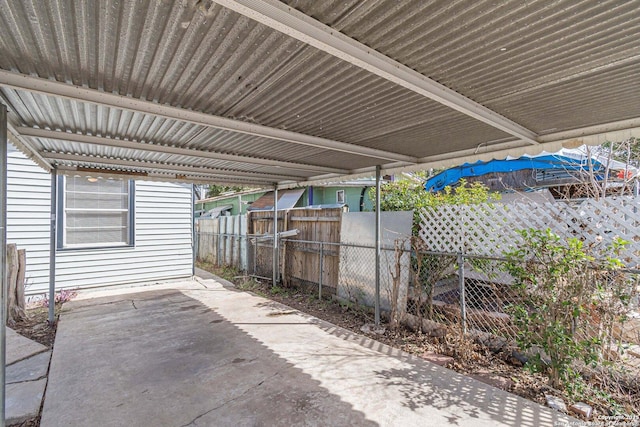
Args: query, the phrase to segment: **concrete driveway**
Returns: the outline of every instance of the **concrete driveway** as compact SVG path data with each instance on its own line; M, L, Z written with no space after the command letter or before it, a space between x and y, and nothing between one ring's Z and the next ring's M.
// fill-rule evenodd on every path
M386 346L266 299L225 287L217 281L200 279L157 286L85 293L81 299L66 304L61 316L50 369L41 425L45 427L72 426L444 426L542 426L562 425L566 418L551 410Z

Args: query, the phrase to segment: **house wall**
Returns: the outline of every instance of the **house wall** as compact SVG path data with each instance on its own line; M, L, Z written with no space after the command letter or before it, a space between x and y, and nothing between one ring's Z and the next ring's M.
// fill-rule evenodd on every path
M142 281L148 281L190 276L192 272L192 200L190 185L142 181L137 181L135 187L135 247L82 250L58 250L56 254L56 289L110 285ZM9 157L8 168L8 215L7 240L27 250L27 294L36 294L48 291L49 255L50 175L41 169L19 152L12 152Z
M10 145L7 160L7 243L16 243L19 249L26 249L26 255L27 269L25 277L25 293L35 293L43 289L48 289L49 277L50 197L50 175Z
M196 209L208 211L219 206L232 205L233 207L230 213L232 215L247 214L247 208L251 205L247 204L243 204L239 207L239 203L238 195L232 195L227 197L212 201L200 202L196 202ZM267 191L250 194L240 195L242 201L251 203L264 195Z
M354 212L360 211L360 203L363 187L343 187L338 186L334 187L313 187L313 205L324 204L337 204L336 192L339 190L345 190L345 202L349 207L349 211ZM367 186L365 190L363 211L373 211L373 203L369 196L368 190ZM308 189L307 189L301 200L308 201Z

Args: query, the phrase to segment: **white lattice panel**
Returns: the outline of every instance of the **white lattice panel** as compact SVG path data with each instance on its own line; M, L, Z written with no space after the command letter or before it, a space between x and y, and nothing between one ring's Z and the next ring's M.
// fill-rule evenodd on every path
M500 256L520 242L519 230L532 228L542 230L547 228L564 238L576 237L593 246L597 252L606 250L616 236L630 242L622 256L627 266L637 266L640 262L640 237L638 232L640 224L640 200L636 198L621 198L602 199L598 201L589 199L577 206L570 206L564 203L544 203L487 204L463 206L444 206L434 209L425 209L420 213L421 221L419 234L430 250L451 253L461 253L492 256Z

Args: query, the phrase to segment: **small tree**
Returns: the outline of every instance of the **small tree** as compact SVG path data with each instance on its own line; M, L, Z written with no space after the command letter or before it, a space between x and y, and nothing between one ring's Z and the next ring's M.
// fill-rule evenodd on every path
M447 186L443 191L435 193L426 191L422 182L418 182L410 180L399 180L383 184L381 188L381 196L380 205L382 211L414 211L413 234L417 237L420 221L420 212L425 208L436 208L443 205L459 205L478 204L487 202L492 195L495 200L499 198L498 194L491 194L488 187L477 181L468 185L465 179L461 179L458 186L454 187ZM375 201L375 188L371 188L369 195L371 199Z
M532 229L520 231L523 239L520 245L506 254L505 268L515 279L516 302L508 308L518 329L517 342L521 349L526 350L537 347L545 352L538 352L529 359L528 366L547 375L553 387L559 387L576 377L572 362L579 360L588 363L596 361L611 340L610 330L603 330L602 323L605 319L609 321L614 309L621 314L620 308L628 306L631 290L623 274L615 274L623 266L617 256L626 243L618 238L611 247L609 254L597 259L591 255L592 248L576 238L571 238L564 242L549 229L543 230Z
M207 197L215 197L228 192L239 192L247 189L239 186L233 186L213 185L209 185L207 192Z

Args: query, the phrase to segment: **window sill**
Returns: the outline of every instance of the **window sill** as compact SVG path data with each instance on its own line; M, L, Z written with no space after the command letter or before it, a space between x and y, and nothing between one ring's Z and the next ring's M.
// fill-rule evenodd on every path
M134 249L136 245L110 245L106 246L82 246L60 247L56 248L56 252L66 252L87 251L93 251L110 250L119 249L123 250L130 249Z

